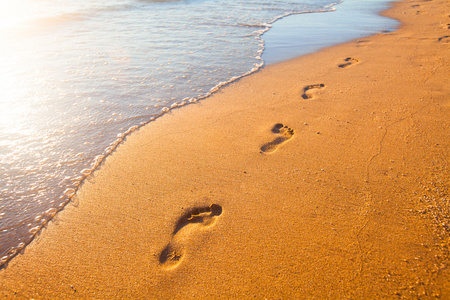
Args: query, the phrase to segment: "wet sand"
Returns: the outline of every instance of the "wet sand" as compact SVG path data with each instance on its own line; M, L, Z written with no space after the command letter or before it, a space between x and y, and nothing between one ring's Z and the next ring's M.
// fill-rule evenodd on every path
M421 1L399 1L385 14L401 21L403 25L397 32L380 34L323 50L317 53L267 67L226 87L211 97L197 104L177 109L132 134L83 185L74 199L25 250L0 271L0 294L2 298L66 299L70 298L215 299L435 299L450 299L450 208L448 192L449 174L450 126L450 4L444 0Z

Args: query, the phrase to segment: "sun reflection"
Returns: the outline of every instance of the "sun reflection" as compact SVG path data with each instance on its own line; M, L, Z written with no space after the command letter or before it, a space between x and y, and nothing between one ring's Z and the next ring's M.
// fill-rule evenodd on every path
M33 61L29 56L26 44L19 38L14 29L31 20L39 16L37 8L37 1L23 0L0 0L0 95L0 139L5 140L5 137L20 130L20 125L27 117L29 106L29 101L25 101L28 97L27 93L30 87L30 78L24 77L24 74L30 74L29 70L33 70Z
M21 23L29 21L38 16L38 4L36 1L24 0L0 0L0 29L5 29L13 27Z
M0 138L5 137L2 135L21 134L19 135L28 134L22 126L27 123L26 121L29 116L31 101L27 101L26 93L20 83L20 77L10 76L1 77L0 89ZM29 129L33 130L33 126Z

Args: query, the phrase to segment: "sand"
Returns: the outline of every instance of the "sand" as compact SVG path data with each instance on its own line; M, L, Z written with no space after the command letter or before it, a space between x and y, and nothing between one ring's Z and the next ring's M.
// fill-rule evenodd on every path
M132 134L85 182L72 201L25 250L0 271L0 294L1 298L67 299L71 298L178 299L399 299L450 299L450 205L448 201L450 125L450 3L444 0L418 1L400 1L384 14L402 21L401 29L325 49L317 53L267 67L226 87L200 103L174 110Z

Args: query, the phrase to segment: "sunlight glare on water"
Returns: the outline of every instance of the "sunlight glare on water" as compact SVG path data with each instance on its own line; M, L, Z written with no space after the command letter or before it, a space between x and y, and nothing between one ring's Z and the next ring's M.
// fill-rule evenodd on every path
M28 21L39 15L39 7L36 1L26 0L0 0L0 30L3 29L8 28L23 22Z

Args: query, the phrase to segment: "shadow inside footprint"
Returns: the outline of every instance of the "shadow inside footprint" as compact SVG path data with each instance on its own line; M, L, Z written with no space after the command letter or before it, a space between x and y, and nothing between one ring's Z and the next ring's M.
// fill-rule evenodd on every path
M177 248L170 244L169 243L160 254L159 259L160 264L161 264L167 269L171 269L175 267L179 264L180 264L184 256L184 254L182 250Z
M450 42L450 36L442 36L444 37L440 37L438 40L439 42L448 43Z
M215 204L213 204L207 207L198 207L190 210L177 221L175 228L172 234L172 240L168 244L161 252L159 256L159 262L164 269L168 270L173 269L179 265L182 261L185 253L184 248L180 242L175 237L178 232L188 224L198 223L204 226L208 226L213 224L217 216L222 215L222 206Z
M324 88L326 86L323 84L315 84L307 86L303 89L303 91L302 98L307 100L310 99L314 98L313 94L310 92L311 90L320 89Z
M212 223L214 217L221 215L222 211L222 206L215 204L213 204L208 207L198 207L193 209L189 211L179 219L175 226L173 233L173 236L184 227L189 224L196 223L201 223L206 226Z
M294 130L291 128L280 123L276 123L272 129L272 133L281 134L272 141L263 145L261 148L261 152L265 153L269 153L273 152L282 144L292 138L294 134Z
M337 67L342 68L346 68L350 66L359 62L359 60L351 57L349 57L344 60L346 63L341 64Z
M277 124L276 123L272 129L272 132L275 133L281 133L281 129L286 126L282 125L284 124L278 123Z

